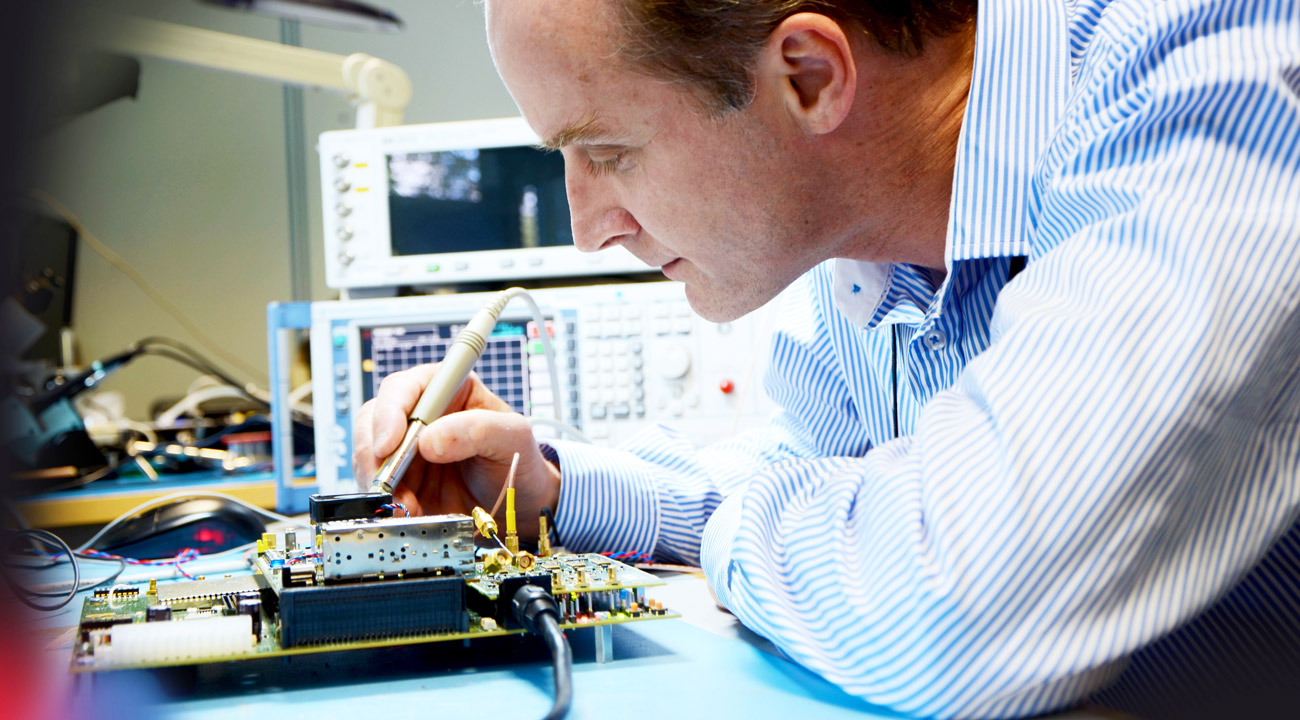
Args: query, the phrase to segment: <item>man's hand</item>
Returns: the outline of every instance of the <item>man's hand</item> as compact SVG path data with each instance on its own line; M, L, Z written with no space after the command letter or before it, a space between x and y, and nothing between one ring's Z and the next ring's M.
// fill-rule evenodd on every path
M490 391L474 373L463 383L444 416L431 423L419 436L418 454L393 494L395 501L404 504L412 514L469 513L476 504L490 511L505 482L514 452L521 454L515 481L519 534L535 534L542 506L557 510L560 479L559 469L542 457L527 420ZM408 418L422 391L438 370L434 363L391 374L384 379L375 398L362 405L354 425L354 475L362 489L367 491L382 462L397 448L407 428ZM505 517L496 518L504 531Z

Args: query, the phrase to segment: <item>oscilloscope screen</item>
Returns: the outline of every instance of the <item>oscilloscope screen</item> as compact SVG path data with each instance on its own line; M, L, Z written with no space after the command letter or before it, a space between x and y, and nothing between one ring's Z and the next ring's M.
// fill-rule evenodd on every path
M441 361L464 324L417 324L362 328L360 340L363 401L373 398L384 378L393 373L423 364ZM490 390L509 404L514 411L526 414L529 398L529 374L527 348L527 323L520 321L502 321L497 324L474 370Z

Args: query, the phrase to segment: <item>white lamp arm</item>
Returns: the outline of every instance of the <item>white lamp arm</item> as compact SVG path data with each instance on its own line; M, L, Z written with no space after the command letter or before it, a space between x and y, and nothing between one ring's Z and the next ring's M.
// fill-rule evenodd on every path
M346 56L160 21L98 13L82 29L84 40L105 50L128 55L153 57L298 85L322 87L346 93L357 106L357 128L399 125L412 94L410 79L399 66L360 52Z
M402 125L403 114L412 97L412 87L409 77L400 67L381 59L362 53L354 53L343 59L342 72L349 89L355 94L354 102L357 106L357 128L368 128Z

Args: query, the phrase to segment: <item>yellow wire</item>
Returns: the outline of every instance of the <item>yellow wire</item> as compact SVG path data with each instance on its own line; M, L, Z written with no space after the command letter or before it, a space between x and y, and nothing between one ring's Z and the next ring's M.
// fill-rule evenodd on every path
M265 372L247 363L210 338L171 301L147 281L142 274L88 230L74 213L50 194L41 190L29 190L29 196L52 209L74 228L86 245L131 279L144 294L175 319L186 331L209 350L256 379L265 380Z

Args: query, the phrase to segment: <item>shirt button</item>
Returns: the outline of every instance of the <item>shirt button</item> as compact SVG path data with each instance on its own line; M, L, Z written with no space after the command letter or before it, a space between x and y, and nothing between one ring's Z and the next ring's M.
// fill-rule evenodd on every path
M942 330L934 329L927 332L924 336L924 341L927 347L932 351L938 351L943 349L947 346L948 338Z

